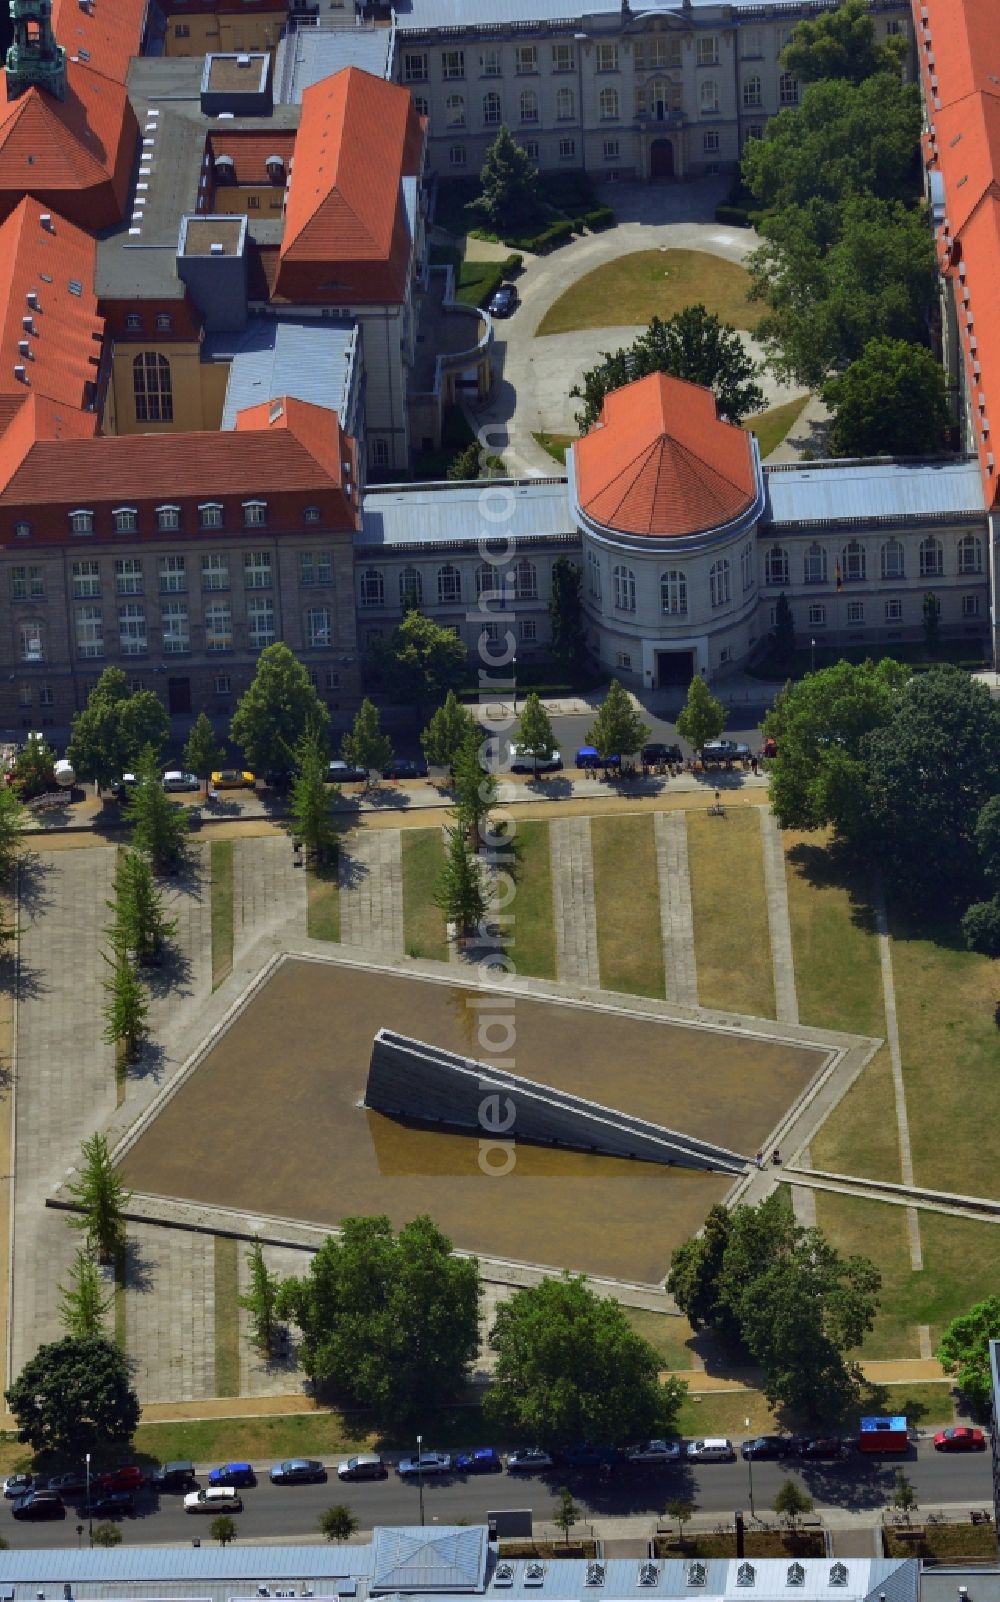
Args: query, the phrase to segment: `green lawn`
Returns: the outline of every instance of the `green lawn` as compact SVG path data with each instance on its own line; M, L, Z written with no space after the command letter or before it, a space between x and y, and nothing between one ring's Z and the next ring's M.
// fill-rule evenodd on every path
M553 433L543 431L532 434L536 442L558 463L565 466L566 449L576 442L577 436L573 435Z
M336 862L320 870L309 870L307 880L307 933L312 938L331 941L340 941L340 897Z
M648 323L654 315L666 319L690 304L700 303L724 321L740 329L753 330L763 313L762 307L747 300L750 278L741 266L705 252L685 250L645 250L623 255L598 267L563 292L542 319L536 332L541 336L585 329Z
M239 1243L233 1238L216 1235L214 1242L215 1388L215 1394L219 1396L238 1396L240 1391L239 1374L238 1267Z
M742 426L756 435L762 459L766 459L783 441L794 425L810 398L808 394L748 417Z
M433 900L437 881L444 863L444 844L440 828L402 831L402 877L405 951L410 956L446 961L448 955L445 914Z
M518 821L515 836L517 863L515 873L516 893L509 910L513 917L509 947L517 973L553 980L557 977L555 933L553 911L549 824L545 820Z
M703 1006L770 1018L776 1016L770 939L764 887L760 824L757 807L730 808L724 818L711 817L701 810L686 813L699 1001Z
M686 1318L634 1308L623 1308L625 1316L634 1330L652 1345L659 1354L666 1368L680 1370L691 1369L693 1353L689 1344L693 1333Z
M592 818L591 828L601 988L659 998L666 995L653 815L647 814Z
M217 840L210 843L212 976L213 989L217 988L232 970L234 934L234 842L230 840Z

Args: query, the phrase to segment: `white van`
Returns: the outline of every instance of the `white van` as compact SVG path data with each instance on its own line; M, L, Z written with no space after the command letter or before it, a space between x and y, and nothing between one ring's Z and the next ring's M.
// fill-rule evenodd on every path
M687 1454L689 1458L709 1462L730 1462L736 1460L736 1452L730 1438L707 1438L694 1441L688 1445Z
M242 1500L237 1489L230 1486L210 1486L185 1495L183 1504L185 1512L191 1514L201 1513L218 1514L241 1512L243 1508Z

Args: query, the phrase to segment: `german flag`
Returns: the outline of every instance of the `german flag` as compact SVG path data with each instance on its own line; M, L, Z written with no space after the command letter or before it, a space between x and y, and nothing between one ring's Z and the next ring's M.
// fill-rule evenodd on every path
M837 559L835 566L835 574L836 590L839 594L843 589L843 577L840 559Z

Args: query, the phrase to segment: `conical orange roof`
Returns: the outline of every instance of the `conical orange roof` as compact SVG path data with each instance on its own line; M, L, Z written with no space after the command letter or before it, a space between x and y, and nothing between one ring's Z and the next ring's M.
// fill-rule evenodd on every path
M5 81L0 84L0 213L7 214L27 192L92 232L122 220L138 128L124 86L91 72L83 64L68 64L66 100L60 101L35 86L8 102Z

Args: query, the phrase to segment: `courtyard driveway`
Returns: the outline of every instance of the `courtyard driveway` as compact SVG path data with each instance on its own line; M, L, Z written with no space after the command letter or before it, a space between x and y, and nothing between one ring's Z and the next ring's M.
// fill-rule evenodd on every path
M611 187L600 197L613 205L619 220L618 226L606 232L579 238L548 256L527 259L518 287L521 303L511 320L495 323L497 379L487 401L468 412L474 427L488 429L488 448L504 453L510 473L516 476L551 475L559 467L532 437L535 432L575 433L575 402L568 393L585 371L598 362L601 353L631 342L642 329L631 325L535 338L535 331L548 309L570 284L605 263L635 251L677 248L700 250L740 263L753 248L757 237L751 230L724 227L714 223L714 208L727 189L726 180L713 179L684 185L622 185ZM762 378L769 407L802 392L777 383L769 374ZM751 352L760 360L760 349L749 336L744 336Z

